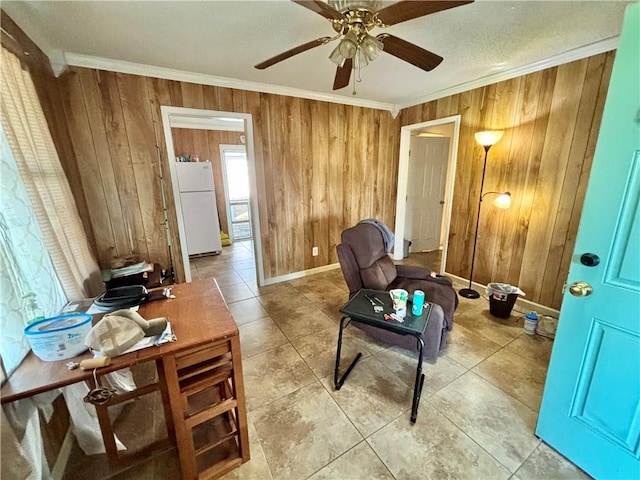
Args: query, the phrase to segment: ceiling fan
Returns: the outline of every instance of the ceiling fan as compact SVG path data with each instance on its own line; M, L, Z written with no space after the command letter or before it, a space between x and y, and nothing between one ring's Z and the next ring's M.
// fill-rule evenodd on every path
M404 0L379 9L383 2L378 0L292 0L296 3L317 13L330 21L337 35L330 37L322 37L293 48L256 65L256 69L265 69L295 55L339 39L341 40L328 58L337 65L333 91L349 86L352 70L357 70L359 80L359 71L383 51L426 71L432 70L442 62L442 57L404 40L384 32L373 37L369 32L376 27L382 28L451 8L473 3L474 0L458 1L432 0Z

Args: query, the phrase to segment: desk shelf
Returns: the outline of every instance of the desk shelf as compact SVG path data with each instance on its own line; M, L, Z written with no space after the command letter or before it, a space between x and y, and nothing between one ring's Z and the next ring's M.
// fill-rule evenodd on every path
M244 401L244 389L241 372L239 341L237 335L229 338L187 351L164 359L164 368L172 404L182 406L173 410L173 418L184 479L189 480L199 478L216 478L236 467L248 459L248 439Z

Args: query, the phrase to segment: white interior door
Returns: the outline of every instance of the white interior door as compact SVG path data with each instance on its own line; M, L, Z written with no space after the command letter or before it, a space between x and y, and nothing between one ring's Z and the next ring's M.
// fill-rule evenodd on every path
M411 141L407 195L405 237L412 241L411 252L437 250L441 243L441 232L444 202L445 186L449 153L449 147L450 139L445 137L414 137Z

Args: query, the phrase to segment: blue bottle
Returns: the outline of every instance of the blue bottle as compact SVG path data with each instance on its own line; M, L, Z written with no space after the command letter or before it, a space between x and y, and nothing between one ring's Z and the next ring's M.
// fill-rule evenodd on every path
M411 313L415 316L420 316L423 311L425 296L424 292L420 290L415 290L413 294L413 298L412 307Z

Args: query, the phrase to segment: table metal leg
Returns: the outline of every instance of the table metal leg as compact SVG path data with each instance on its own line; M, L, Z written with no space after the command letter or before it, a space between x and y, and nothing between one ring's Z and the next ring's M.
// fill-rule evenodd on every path
M361 357L363 353L359 352L354 359L341 378L339 378L340 361L342 342L343 329L350 323L350 319L347 315L341 318L337 348L335 365L334 374L334 386L336 390L340 390L346 379Z
M411 422L414 423L416 422L418 408L421 396L421 392L423 387L425 375L422 372L423 353L424 347L424 339L420 336L416 336L418 341L419 353L418 362L416 370L416 376L415 381L413 398L411 416Z

